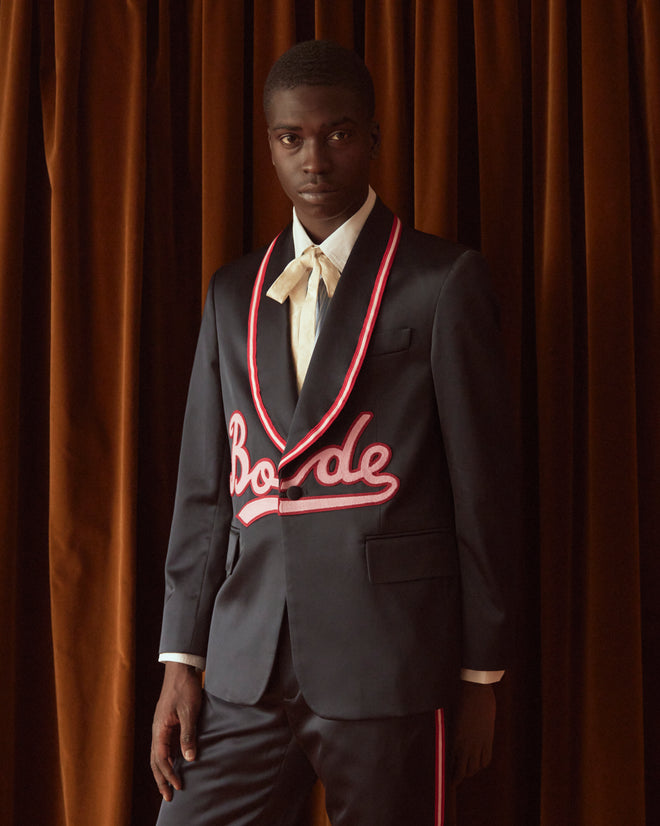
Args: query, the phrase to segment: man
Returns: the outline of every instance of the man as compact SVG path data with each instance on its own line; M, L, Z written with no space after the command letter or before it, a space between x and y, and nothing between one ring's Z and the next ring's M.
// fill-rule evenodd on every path
M332 826L443 823L445 784L473 773L490 761L495 705L492 683L501 677L510 643L505 588L511 577L516 523L516 482L497 315L480 255L402 226L369 188L369 170L379 144L371 79L359 57L333 43L313 41L291 48L272 68L264 92L270 151L280 183L294 206L294 221L272 244L217 272L209 289L190 386L166 576L167 583L161 647L166 673L154 720L151 768L164 799L159 823L192 826L293 823L316 776L323 780ZM445 750L447 716L453 728L451 752ZM198 671L206 670L203 693Z

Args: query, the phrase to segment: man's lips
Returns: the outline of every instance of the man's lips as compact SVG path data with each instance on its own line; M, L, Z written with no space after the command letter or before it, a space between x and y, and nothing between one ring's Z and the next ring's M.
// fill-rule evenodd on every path
M299 191L299 195L305 198L311 199L318 198L322 198L333 194L337 191L336 188L328 184L317 184L315 185L309 184L302 187Z

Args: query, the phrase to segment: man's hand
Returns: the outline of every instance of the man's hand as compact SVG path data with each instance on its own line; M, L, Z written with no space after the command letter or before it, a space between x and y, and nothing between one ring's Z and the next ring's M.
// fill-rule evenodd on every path
M201 678L192 666L169 661L166 665L162 689L155 711L152 729L151 760L151 768L162 797L167 801L172 800L172 788L181 790L181 780L173 769L173 762L179 745L185 760L192 761L196 756L196 724L201 702Z
M457 786L464 778L473 775L490 764L491 759L496 709L496 701L492 685L485 685L462 680L456 715L452 749L451 782Z

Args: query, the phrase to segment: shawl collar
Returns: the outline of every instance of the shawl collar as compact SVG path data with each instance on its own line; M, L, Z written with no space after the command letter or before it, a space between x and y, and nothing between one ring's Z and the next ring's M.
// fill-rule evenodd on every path
M291 224L275 240L267 252L255 282L250 311L248 337L248 361L253 399L260 419L272 441L282 452L297 402L297 389L290 343L288 301L281 304L267 297L266 292L284 268L294 256L294 249Z
M295 380L289 342L288 323L288 304L280 305L266 297L267 290L293 256L290 227L269 248L255 283L250 316L249 347L254 345L254 352L248 354L252 392L257 412L269 436L283 453L280 468L301 455L325 432L342 410L352 390L363 360L375 322L388 275L397 248L401 224L378 199L359 236L343 271L320 332L300 395L296 402Z

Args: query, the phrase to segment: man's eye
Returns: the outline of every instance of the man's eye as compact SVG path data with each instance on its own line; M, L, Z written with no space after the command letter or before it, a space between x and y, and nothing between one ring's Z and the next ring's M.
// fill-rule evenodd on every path
M294 146L298 141L298 136L291 134L286 134L279 137L279 142L286 146Z
M330 134L329 140L335 142L339 142L345 140L349 137L349 132L342 130L338 130Z

